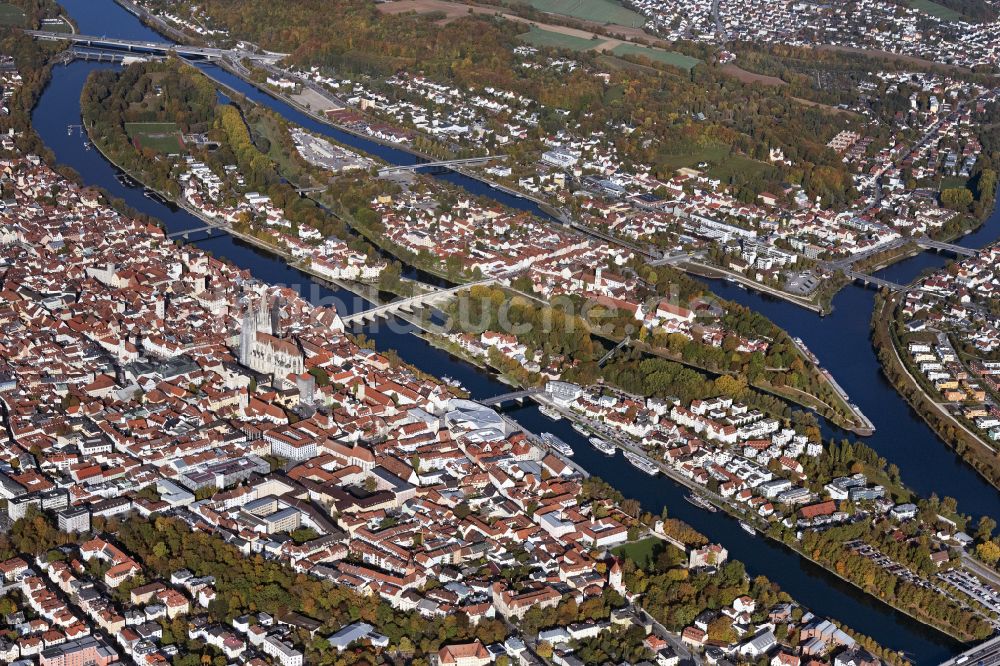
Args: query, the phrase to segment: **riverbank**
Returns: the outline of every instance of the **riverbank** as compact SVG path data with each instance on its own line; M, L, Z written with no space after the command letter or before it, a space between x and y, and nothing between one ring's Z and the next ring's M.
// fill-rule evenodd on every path
M866 589L863 584L846 577L829 564L821 561L805 551L798 542L790 543L770 533L767 528L771 524L759 519L756 515L745 511L743 506L730 502L704 485L697 483L671 466L650 456L647 451L602 425L546 399L543 394L532 398L537 402L557 412L570 423L581 426L614 443L617 447L637 455L656 467L664 477L690 491L705 496L728 516L738 520L748 521L759 527L758 534L831 573L839 579L888 607L901 612L918 622L962 641L969 641L973 637L961 634L952 627L944 626L931 617L911 609L897 608L871 590ZM495 370L483 359L470 355L449 340L430 335L420 335L429 343L463 360L488 370ZM522 389L512 378L500 376L504 381Z
M979 435L962 423L936 401L934 396L929 395L913 375L903 358L900 348L901 343L891 328L899 298L897 293L887 298L881 295L877 298L872 320L872 344L881 363L882 371L898 393L947 446L952 449L987 481L995 487L1000 488L1000 459L994 449L980 439Z
M774 297L788 302L816 313L822 316L829 314L824 308L812 300L798 297L778 289L753 281L738 273L719 267L688 260L680 263L681 268L692 275L710 279L725 279Z
M705 498L731 518L748 522L758 527L757 535L761 535L832 574L839 579L888 607L900 612L920 623L950 636L964 643L971 641L973 637L958 634L954 628L942 626L931 618L908 609L894 606L859 583L844 576L833 567L811 556L797 542L789 543L769 533L766 521L762 524L756 515L744 511L707 487L697 483L678 472L670 466L649 456L645 450L619 437L611 437L617 446L644 459L654 466L670 480ZM570 421L589 428L609 439L609 436L604 428L572 411L547 401L541 401Z

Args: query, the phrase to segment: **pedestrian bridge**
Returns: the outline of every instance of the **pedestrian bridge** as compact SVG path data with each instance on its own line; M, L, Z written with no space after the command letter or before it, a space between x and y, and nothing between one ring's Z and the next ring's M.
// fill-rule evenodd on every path
M206 232L210 234L215 231L226 231L226 226L219 224L207 224L202 226L178 231L166 234L165 237L169 239L181 238L184 240L188 240L193 235Z
M523 402L526 398L543 393L545 390L538 388L534 388L511 392L477 401L486 406L498 406L504 403L514 401Z
M378 318L386 318L401 312L411 313L414 309L449 300L460 291L467 290L473 287L491 285L517 274L516 271L495 276L474 282L462 284L454 287L437 290L394 301L359 312L343 316L341 318L345 326L374 322Z

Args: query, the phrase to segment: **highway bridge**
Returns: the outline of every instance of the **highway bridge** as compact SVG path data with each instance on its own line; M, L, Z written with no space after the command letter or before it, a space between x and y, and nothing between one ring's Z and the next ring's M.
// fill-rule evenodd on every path
M85 47L107 49L134 53L164 55L171 53L183 56L216 60L226 57L237 60L244 59L268 63L278 62L285 54L265 53L194 46L163 42L129 40L99 36L35 30L25 30L24 33L37 39L45 41L62 41Z
M485 164L497 160L505 160L508 155L496 155L458 159L427 162L417 163L409 165L395 165L385 167L379 170L379 176L382 176L409 171L414 171L424 168L445 168L463 166L473 166Z

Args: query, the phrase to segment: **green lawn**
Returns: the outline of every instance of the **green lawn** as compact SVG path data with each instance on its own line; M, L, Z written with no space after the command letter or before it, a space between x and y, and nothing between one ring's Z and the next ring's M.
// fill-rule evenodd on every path
M0 25L22 27L25 25L26 17L23 11L17 6L7 3L0 3Z
M710 176L718 179L725 183L729 182L730 176L734 175L745 174L750 175L765 172L774 172L773 178L777 176L777 170L769 164L739 155L727 156L717 164L712 164L707 171Z
M658 538L654 537L649 537L639 541L627 543L617 547L612 550L615 555L622 556L632 560L640 568L648 568L654 563L655 559L666 546L665 542Z
M567 16L579 19L605 24L614 24L631 27L641 27L647 21L642 15L623 6L614 0L518 0L540 11Z
M963 15L957 11L929 0L910 0L910 5L928 15L947 21L957 21L963 19Z
M588 39L549 31L533 26L529 32L520 35L520 39L534 46L540 47L559 48L580 51L588 50L601 43L601 41Z
M707 175L728 183L732 175L745 175L763 172L775 169L771 165L740 155L730 155L729 147L721 144L716 144L703 147L691 152L658 156L657 163L662 169L673 170L685 167L704 171ZM699 168L699 163L708 163L708 167Z
M160 153L169 154L184 152L184 144L177 124L173 122L148 122L146 123L126 123L126 132L137 148L148 148Z
M711 145L692 152L677 154L665 155L658 158L657 163L663 167L675 170L683 167L696 168L699 163L706 162L710 164L718 163L729 156L729 146L721 145Z
M682 69L689 70L701 61L696 58L675 52L666 51L654 48L641 46L636 44L621 44L610 51L615 55L619 56L630 55L637 55L644 56L652 60L660 62L677 67Z

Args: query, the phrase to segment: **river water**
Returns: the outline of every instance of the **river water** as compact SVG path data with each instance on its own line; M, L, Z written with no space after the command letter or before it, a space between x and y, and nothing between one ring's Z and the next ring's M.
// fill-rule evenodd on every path
M884 380L868 338L874 292L857 287L846 288L834 301L834 312L824 318L780 300L740 289L725 281L711 281L712 288L721 295L760 311L794 335L801 337L876 425L876 433L866 440L884 457L899 466L903 479L923 496L935 492L956 497L963 512L1000 516L1000 494L946 448ZM891 648L905 650L917 664L937 663L959 649L957 642L861 592L788 549L762 537L752 537L739 528L736 521L720 513L709 513L684 502L685 488L666 479L647 477L618 455L609 459L596 451L564 421L552 422L530 404L506 412L532 432L553 432L574 447L577 462L657 514L665 505L670 515L684 520L713 540L724 544L733 556L743 561L751 575L764 574L816 613L838 619ZM79 62L57 67L33 114L34 126L60 163L74 167L88 185L100 186L137 209L161 220L170 232L202 226L192 215L144 196L142 188L125 187L115 177L118 171L94 149L86 149L78 128L68 134L67 127L80 124L79 97L89 72L112 65ZM404 360L433 375L457 378L479 399L510 390L489 373L435 348L414 335L409 335L403 322L391 320L364 329L380 349L395 349ZM195 244L248 270L262 281L290 286L314 303L335 303L343 313L366 309L370 304L342 290L327 289L272 255L224 234ZM214 66L202 64L207 73L250 98L272 108L288 120L396 164L414 164L413 155L354 136L318 122ZM111 0L62 0L63 5L85 34L155 41L164 39ZM450 173L442 178L502 203L538 213L534 203L505 194L466 177ZM880 274L904 282L926 269L941 266L947 258L925 252ZM1000 236L1000 213L995 212L984 227L961 242L978 247ZM847 436L827 427L829 434Z

